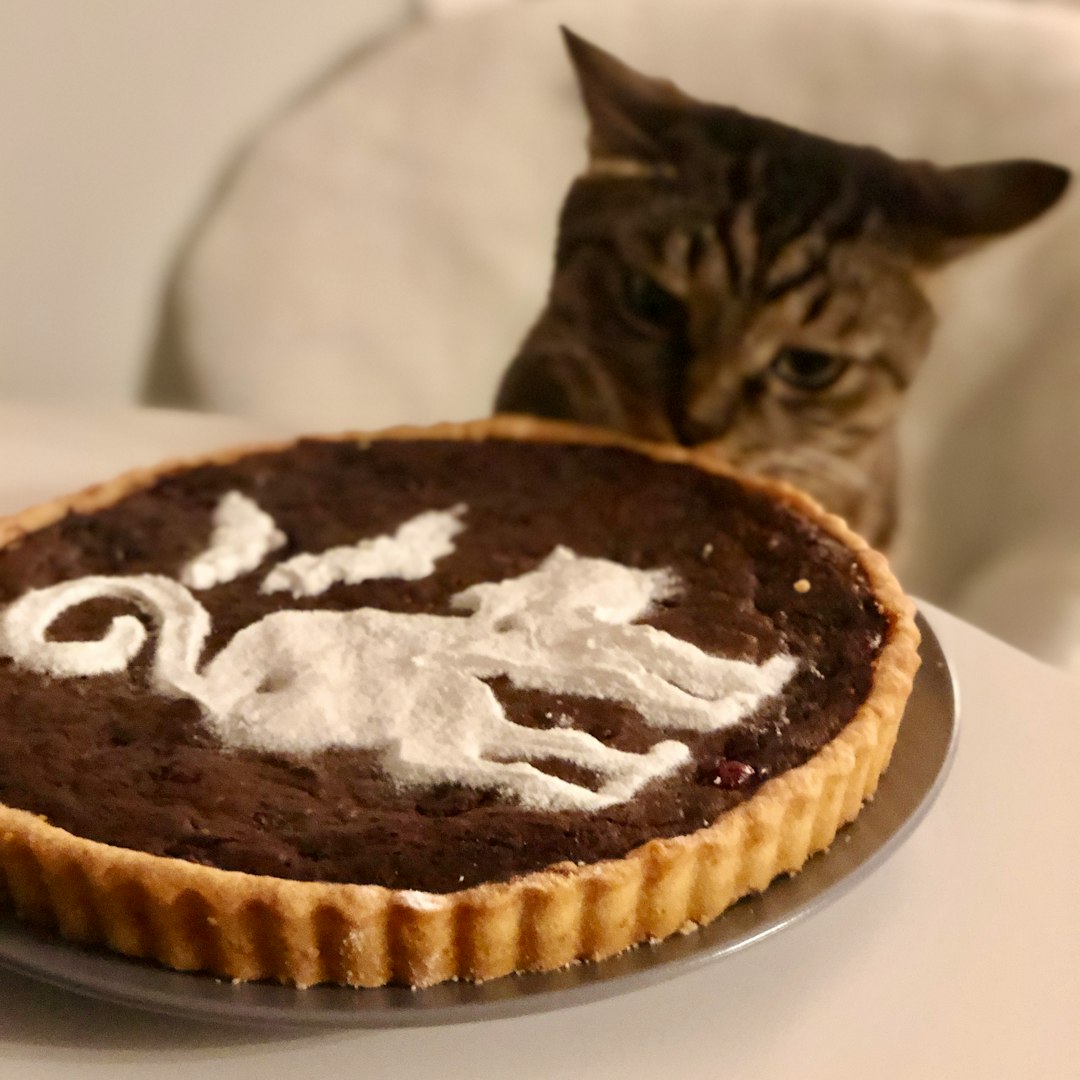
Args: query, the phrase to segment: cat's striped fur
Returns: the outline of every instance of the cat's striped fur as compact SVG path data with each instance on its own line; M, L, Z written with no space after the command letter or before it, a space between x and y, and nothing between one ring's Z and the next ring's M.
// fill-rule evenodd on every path
M568 192L561 216L553 281L547 305L503 379L497 409L577 420L649 438L710 446L742 468L789 479L809 491L879 546L887 543L894 526L896 478L895 425L905 394L928 348L935 318L922 286L925 273L976 242L1017 228L1054 203L1067 183L1067 171L1040 162L1016 161L948 169L896 159L876 149L846 145L726 108L697 102L668 83L641 75L570 33L566 35L591 123L589 167Z

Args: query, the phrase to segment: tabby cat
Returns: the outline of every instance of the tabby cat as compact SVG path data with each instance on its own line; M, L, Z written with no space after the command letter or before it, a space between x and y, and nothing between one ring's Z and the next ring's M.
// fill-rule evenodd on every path
M502 380L496 409L590 423L646 438L705 446L749 471L784 478L811 492L877 546L887 545L895 523L897 456L894 431L905 393L928 348L935 316L923 288L926 273L980 241L1017 229L1054 204L1068 183L1067 170L1037 161L1011 161L947 168L894 158L876 149L845 144L694 99L667 81L646 77L572 33L564 31L590 121L589 166L569 190L560 218L553 282L547 304Z

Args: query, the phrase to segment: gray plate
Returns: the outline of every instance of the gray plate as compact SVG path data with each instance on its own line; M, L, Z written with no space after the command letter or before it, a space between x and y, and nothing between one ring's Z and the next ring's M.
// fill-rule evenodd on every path
M796 877L778 879L762 894L737 903L714 922L698 932L631 950L617 957L556 972L509 976L482 984L452 983L415 991L398 987L363 989L321 986L302 990L264 983L232 984L205 975L174 972L152 964L70 944L25 927L6 914L0 917L0 965L80 994L173 1015L252 1024L386 1027L446 1024L535 1013L609 997L671 978L747 947L808 916L849 889L896 850L924 816L944 782L956 743L957 697L951 674L935 635L920 614L922 666L916 678L888 772L874 797L829 852L812 857Z

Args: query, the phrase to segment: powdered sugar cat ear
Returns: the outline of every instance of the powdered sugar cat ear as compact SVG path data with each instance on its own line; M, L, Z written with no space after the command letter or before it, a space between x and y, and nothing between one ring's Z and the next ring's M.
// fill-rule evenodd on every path
M267 575L260 589L265 593L287 591L297 598L319 595L337 583L355 584L377 578L423 579L434 571L436 560L454 551L453 539L464 527L460 520L467 508L462 503L446 511L425 511L404 522L392 535L371 538L314 554L304 553L279 564ZM184 566L179 579L188 587L203 590L231 581L257 568L267 555L285 545L287 538L271 516L247 496L233 490L221 497L213 514L213 528L208 547Z
M426 511L406 521L391 535L362 540L355 544L335 547L318 554L301 554L281 563L269 573L262 585L263 593L287 591L297 598L319 595L336 583L357 584L367 580L385 578L417 580L434 573L436 560L456 550L453 539L464 527L460 519L466 511L465 505L459 504L446 511Z
M181 582L191 588L202 590L229 582L257 568L266 556L286 543L286 537L271 517L252 500L239 492L233 491L221 496L213 515L213 528L208 548L185 565L180 574Z

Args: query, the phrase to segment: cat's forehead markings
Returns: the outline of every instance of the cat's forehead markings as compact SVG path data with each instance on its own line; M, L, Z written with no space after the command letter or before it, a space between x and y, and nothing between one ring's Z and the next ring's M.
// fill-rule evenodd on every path
M584 178L603 177L628 178L676 178L678 173L674 166L666 163L649 163L630 158L600 157L591 159Z
M816 232L798 237L784 246L773 260L766 272L764 287L768 299L776 299L793 290L809 285L826 272L828 265L828 250L823 237Z
M758 259L758 231L756 226L754 206L748 200L738 206L733 217L730 230L730 239L744 280L749 279Z
M771 301L778 299L790 291L800 289L825 277L829 277L834 249L820 232L816 223L806 227L799 235L778 245L771 244L767 235L763 243L766 250L762 252L757 269L758 286L766 300Z

